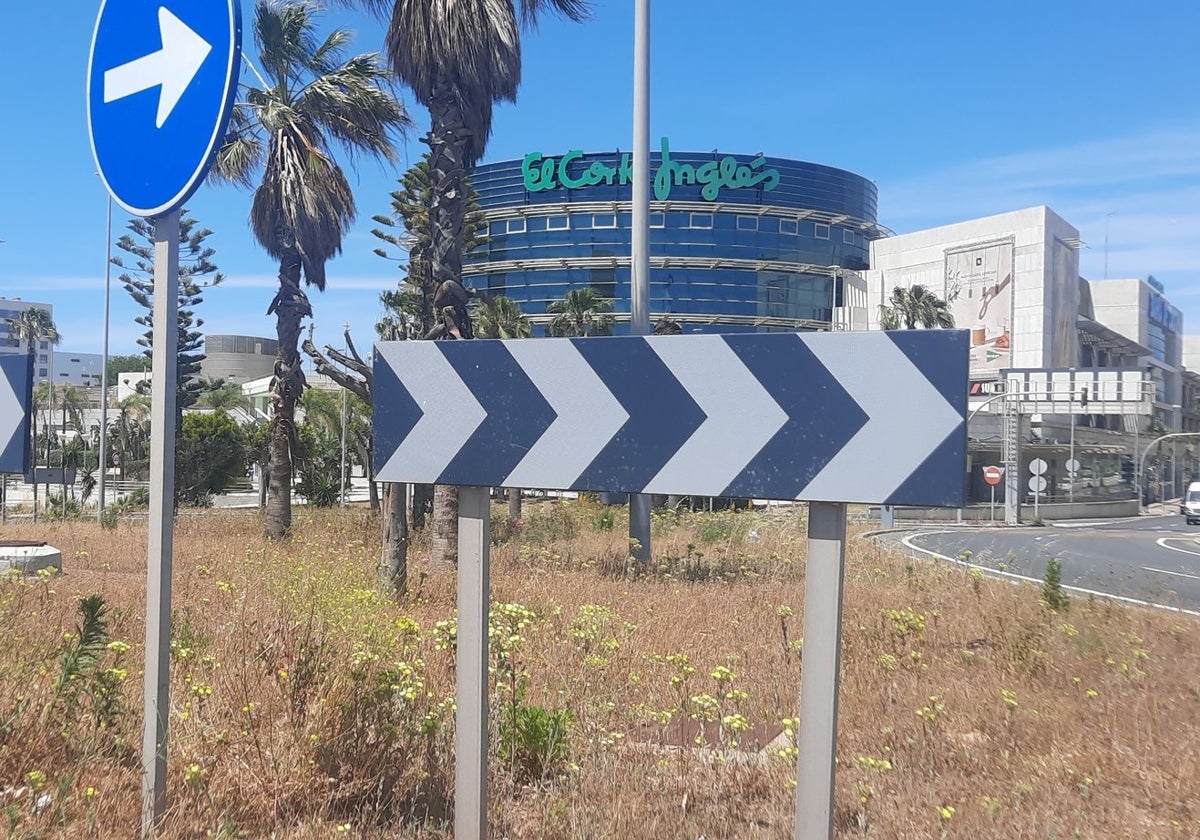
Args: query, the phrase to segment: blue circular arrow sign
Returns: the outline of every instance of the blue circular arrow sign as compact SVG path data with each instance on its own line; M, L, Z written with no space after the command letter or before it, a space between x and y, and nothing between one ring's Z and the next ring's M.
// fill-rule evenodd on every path
M240 0L102 0L89 56L87 101L90 142L101 177L114 200L132 214L149 218L177 210L201 184L227 128L236 91L241 57Z

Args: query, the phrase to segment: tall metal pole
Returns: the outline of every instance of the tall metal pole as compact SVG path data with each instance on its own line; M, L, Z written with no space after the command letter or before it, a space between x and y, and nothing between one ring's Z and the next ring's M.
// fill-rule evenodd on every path
M169 654L173 552L173 520L177 371L176 341L178 302L178 273L180 212L176 211L155 219L153 337L151 388L150 510L149 514L144 696L142 830L142 837L152 837L165 806L169 704Z
M646 335L650 334L649 311L649 206L650 194L649 143L650 0L636 0L634 38L633 186L632 191L631 334ZM648 561L650 557L650 497L644 494L631 494L629 536L633 554L640 561Z
M846 530L846 505L839 503L809 503L808 545L805 578L804 641L798 741L797 786L795 798L794 835L798 840L832 840L834 833L834 795L842 622L842 603Z
M99 492L98 513L98 520L102 519L105 505L107 462L107 442L108 372L110 304L111 252L112 214L112 199L110 194L107 209L105 278L102 353L102 363L100 409L100 433L98 467L99 471L98 488Z

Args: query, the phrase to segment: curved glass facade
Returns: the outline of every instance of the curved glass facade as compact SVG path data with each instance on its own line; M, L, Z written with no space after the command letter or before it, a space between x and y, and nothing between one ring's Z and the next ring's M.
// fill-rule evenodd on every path
M815 164L761 156L669 151L652 154L650 315L652 323L665 315L681 323L686 331L749 331L829 328L840 296L840 271L867 269L869 242L885 233L876 224L877 194L875 184L851 172ZM464 278L473 287L514 298L535 323L544 323L547 303L562 299L569 289L590 286L614 301L618 332L627 331L630 307L631 195L629 153L571 153L555 156L529 155L524 159L477 166L471 178L488 223L487 242L464 262Z

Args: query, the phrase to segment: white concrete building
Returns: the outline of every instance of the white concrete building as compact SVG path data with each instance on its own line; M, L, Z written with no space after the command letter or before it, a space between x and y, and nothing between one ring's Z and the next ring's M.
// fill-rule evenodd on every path
M870 270L865 273L869 327L877 328L894 289L920 285L947 302L956 326L970 331L969 406L981 411L969 424L968 496L978 502L991 492L982 479L981 466L1002 463L1002 424L988 383L1017 374L1024 383L1052 383L1061 392L1053 403L1031 407L1016 426L1020 450L1021 495L1026 496L1027 464L1036 457L1049 464L1043 502L1128 500L1134 497L1134 462L1152 418L1167 429L1183 428L1183 319L1154 278L1087 281L1079 276L1077 229L1044 205L872 241ZM1120 404L1098 400L1099 386L1080 383L1132 378ZM1187 477L1173 463L1154 467L1166 487ZM1138 402L1144 381L1148 389L1147 400ZM1153 417L1134 413L1153 409ZM1200 363L1200 339L1194 346Z
M876 240L871 243L871 270L866 272L869 326L878 329L880 314L895 286L907 289L919 283L949 303L957 327L971 329L971 379L996 379L1005 368L1065 368L1078 364L1078 345L1074 330L1079 300L1078 231L1047 207L1040 206Z
M42 309L53 319L53 308L51 304L23 300L19 298L8 298L0 297L0 353L27 353L26 343L16 341L11 332L8 321L16 318L28 309ZM53 349L49 342L41 341L36 351L34 375L37 380L49 380L52 355Z

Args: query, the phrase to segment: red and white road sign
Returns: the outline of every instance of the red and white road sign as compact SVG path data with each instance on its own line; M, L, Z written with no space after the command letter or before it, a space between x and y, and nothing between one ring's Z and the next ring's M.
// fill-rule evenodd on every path
M995 486L999 484L1003 478L1004 474L1004 468L997 466L985 466L983 469L983 476L986 482L990 485Z

